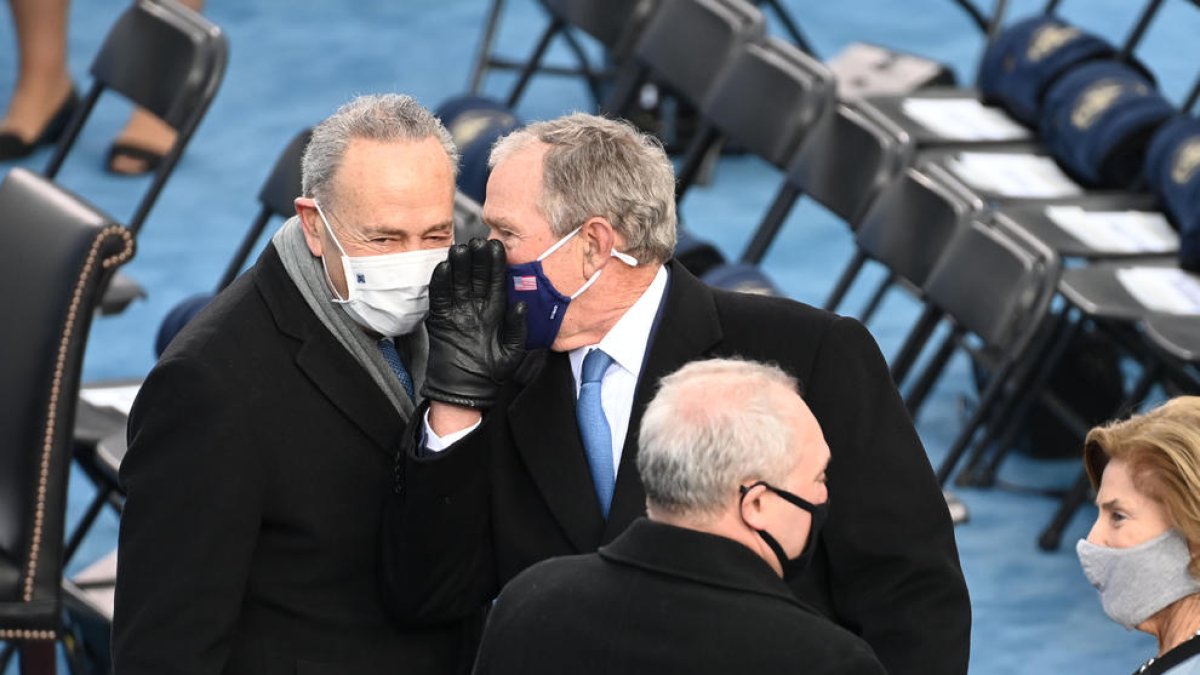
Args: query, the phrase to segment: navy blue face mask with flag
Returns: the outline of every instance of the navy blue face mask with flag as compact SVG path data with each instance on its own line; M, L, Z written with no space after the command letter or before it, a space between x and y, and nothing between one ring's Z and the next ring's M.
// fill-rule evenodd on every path
M542 262L566 243L580 231L580 226L554 244L532 262L509 265L507 269L508 282L507 291L509 306L514 306L518 302L525 302L527 310L526 318L527 328L526 349L548 349L555 341L570 302L581 295L597 281L602 271L598 270L571 296L564 295L554 287L544 273ZM612 249L611 255L631 267L638 265L637 260L624 253Z

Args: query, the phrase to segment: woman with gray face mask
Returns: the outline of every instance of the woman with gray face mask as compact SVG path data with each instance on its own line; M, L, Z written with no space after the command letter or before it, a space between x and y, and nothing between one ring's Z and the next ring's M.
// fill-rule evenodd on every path
M1078 542L1077 550L1084 573L1099 593L1106 614L1121 625L1151 634L1158 639L1158 653L1135 672L1141 674L1200 675L1200 535L1200 397L1178 397L1150 412L1090 430L1085 442L1084 463L1097 494L1098 518L1087 538Z

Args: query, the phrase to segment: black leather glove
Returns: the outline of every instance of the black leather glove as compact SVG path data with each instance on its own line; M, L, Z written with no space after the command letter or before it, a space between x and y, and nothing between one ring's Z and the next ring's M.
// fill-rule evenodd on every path
M429 339L429 354L425 380L421 392L426 399L485 410L493 404L500 386L512 374L523 356L526 336L525 304L507 307L506 282L506 255L500 241L473 239L467 245L452 245L447 260L437 265L432 275L429 288L429 313L425 321Z

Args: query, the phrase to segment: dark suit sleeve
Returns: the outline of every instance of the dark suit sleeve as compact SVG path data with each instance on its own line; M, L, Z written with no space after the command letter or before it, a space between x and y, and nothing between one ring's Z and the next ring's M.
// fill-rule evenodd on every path
M480 427L439 453L425 453L420 446L426 405L415 411L397 460L396 490L387 504L384 521L382 574L388 605L398 620L409 625L431 625L460 620L475 614L498 593L491 535L490 491L488 478L490 436L494 433L495 416L486 416Z
M921 443L876 344L864 327L854 319L839 318L833 323L822 340L810 378L805 382L805 397L820 423L833 456L828 476L831 503L829 520L821 538L828 558L830 589L839 622L863 636L890 674L959 674L967 672L970 628L970 606L948 511Z
M215 674L222 672L229 655L259 528L261 475L252 433L254 421L246 419L227 379L193 362L179 359L162 362L147 378L131 413L129 429L130 447L119 474L128 498L121 521L113 641L115 671L126 675L174 673Z

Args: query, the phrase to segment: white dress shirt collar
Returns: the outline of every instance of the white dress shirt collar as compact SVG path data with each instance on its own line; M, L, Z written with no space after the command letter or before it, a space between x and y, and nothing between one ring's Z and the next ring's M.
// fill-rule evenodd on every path
M570 351L569 356L578 396L582 361L588 352L595 348L599 348L612 357L615 363L634 378L638 377L645 357L652 330L667 286L668 274L665 266L660 266L652 282L639 298L597 344L584 346Z

